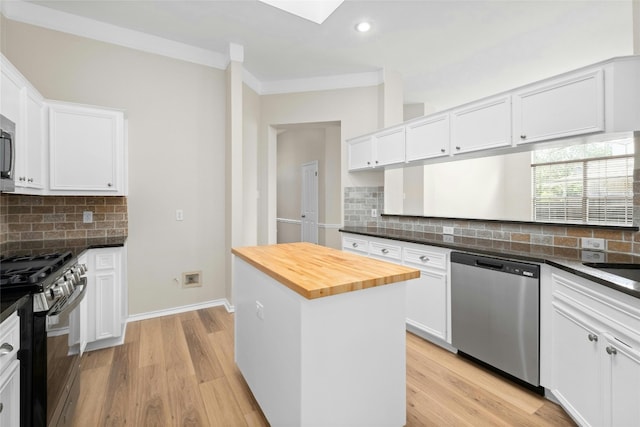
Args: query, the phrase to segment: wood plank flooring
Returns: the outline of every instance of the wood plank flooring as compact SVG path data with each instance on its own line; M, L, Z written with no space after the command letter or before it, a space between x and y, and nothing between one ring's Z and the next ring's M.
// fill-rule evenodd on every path
M128 323L125 343L117 347L85 353L81 362L81 392L74 423L76 427L102 426L268 426L266 420L234 362L233 349L233 316L221 306L181 314ZM407 332L407 426L568 426L575 425L560 407L472 363Z

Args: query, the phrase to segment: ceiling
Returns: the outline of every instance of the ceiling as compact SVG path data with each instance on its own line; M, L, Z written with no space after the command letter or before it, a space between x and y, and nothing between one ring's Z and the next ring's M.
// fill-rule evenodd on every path
M110 1L100 0L65 1L47 0L30 3L153 35L218 53L228 54L230 42L244 46L244 68L260 82L278 82L376 72L382 69L399 72L403 78L405 103L425 102L427 112L449 107L612 57L633 54L632 0L506 1L441 1L423 0L367 1L347 0L320 25L254 0L219 1L129 0ZM372 31L358 34L353 28L361 19L372 22Z

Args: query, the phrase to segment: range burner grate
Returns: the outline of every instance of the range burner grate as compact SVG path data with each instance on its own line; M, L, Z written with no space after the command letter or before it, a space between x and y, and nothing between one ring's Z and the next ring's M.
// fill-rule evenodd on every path
M63 253L48 254L35 256L15 256L0 260L0 287L4 288L28 284L37 284L56 271L67 262L73 258L71 251Z

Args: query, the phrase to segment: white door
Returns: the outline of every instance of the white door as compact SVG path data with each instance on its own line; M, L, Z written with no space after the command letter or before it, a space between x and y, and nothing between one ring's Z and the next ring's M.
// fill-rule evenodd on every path
M301 210L301 218L302 222L301 233L301 241L305 242L318 243L318 161L314 161L302 165L302 192L301 199L302 203Z

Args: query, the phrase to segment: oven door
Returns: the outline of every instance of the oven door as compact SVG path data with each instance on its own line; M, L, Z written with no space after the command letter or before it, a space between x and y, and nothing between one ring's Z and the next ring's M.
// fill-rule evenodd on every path
M47 314L47 340L46 344L47 350L47 426L63 426L70 425L78 398L79 390L79 370L80 356L77 351L73 349L73 341L69 333L74 327L73 323L79 317L74 315L74 311L80 304L86 295L87 279L83 276L79 284L65 302L58 307L57 303Z

